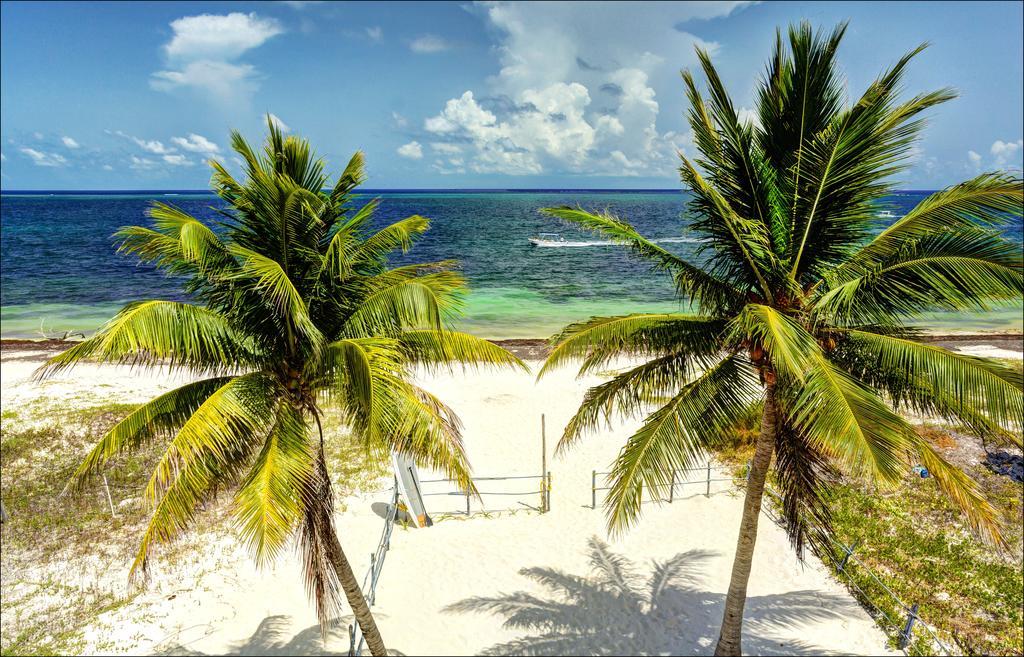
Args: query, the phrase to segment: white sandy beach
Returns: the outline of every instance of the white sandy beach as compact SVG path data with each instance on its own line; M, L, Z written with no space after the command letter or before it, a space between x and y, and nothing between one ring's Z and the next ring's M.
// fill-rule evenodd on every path
M377 592L375 614L389 649L411 655L503 653L514 640L543 654L542 627L503 627L505 617L484 611L452 611L445 608L475 596L495 597L526 591L554 604L561 600L519 571L525 568L553 569L572 576L591 577L587 542L595 536L607 541L612 551L629 558L642 582L652 573L653 564L690 551L690 578L673 591L661 613L654 617L624 605L611 595L597 596L576 612L579 628L561 628L559 651L616 655L623 631L636 632L630 644L636 651L681 654L710 654L716 640L741 510L741 498L728 483L714 483L711 497L705 497L703 483L681 489L672 505L650 505L639 525L616 540L607 538L602 509L591 510L591 470L605 470L636 423L627 423L592 437L565 455L553 457L553 444L594 378L577 381L568 369L535 383L533 374L500 372L424 375L423 385L455 407L464 423L467 450L477 476L540 474L540 413L547 415L552 510L544 515L525 509L514 514L443 519L430 529L395 529ZM308 654L324 650L293 554L260 572L233 535L218 531L185 541L197 549L170 570L156 559L153 579L145 591L129 603L102 615L87 633L87 653ZM781 529L763 517L749 590L743 649L749 654L887 654L886 639L868 615L814 558L800 564ZM2 362L2 408L41 401L55 405L96 403L97 393L107 400L141 402L178 383L162 373L85 365L60 378L37 385L28 378L40 361L22 352ZM337 522L342 542L358 574L364 573L384 523L378 513L389 492L380 491L346 499ZM98 556L90 563L77 564L73 574L84 584L125 589L129 555ZM429 511L463 508L464 497L427 497ZM481 490L531 490L537 482L482 482ZM523 498L484 496L488 508L540 501L538 495ZM325 646L332 652L346 652L349 642L343 631ZM3 572L4 580L28 578L31 574Z

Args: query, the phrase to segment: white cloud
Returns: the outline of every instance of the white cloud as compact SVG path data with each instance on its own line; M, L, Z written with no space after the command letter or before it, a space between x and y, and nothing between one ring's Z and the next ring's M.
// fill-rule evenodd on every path
M755 109L744 107L740 107L737 111L737 117L741 123L748 123L757 128L761 127L761 124L759 115Z
M1016 165L1019 169L1022 151L1024 151L1024 140L1019 139L1014 142L1005 142L999 139L993 143L990 148L990 152L995 159L993 164L1000 168L1006 168Z
M416 160L422 159L423 155L422 145L416 141L412 141L399 147L396 152L401 156L405 158Z
M137 170L149 170L155 168L158 163L147 158L131 155L129 162L129 168Z
M242 102L247 102L252 93L259 87L253 65L204 60L187 63L179 70L164 70L153 73L149 85L156 90L170 92L180 88L195 88L200 91L207 92L213 99L229 105L235 98Z
M392 118L396 126L402 128L406 127L408 124L408 119L399 113L392 110Z
M182 154L169 154L162 157L163 161L174 166L193 166L195 163Z
M59 167L65 165L67 162L66 158L58 154L42 152L28 147L23 147L18 150L32 161L34 165L44 167Z
M137 137L130 137L139 147L148 152L161 155L176 152L175 148L167 146L158 140L144 140Z
M68 148L73 149L78 149L80 146L76 140L69 136L63 136L62 139L63 144Z
M113 170L113 166L112 166L108 164L102 166L102 169L106 171L111 171Z
M218 153L219 149L218 145L201 135L194 133L189 133L188 137L174 137L170 140L186 151L210 155Z
M365 32L367 36L371 41L380 43L383 39L383 29L379 26L373 26L371 27L366 27Z
M269 113L268 116L271 122L283 133L287 133L291 131L291 129L286 123L273 113Z
M6 157L3 153L0 153L0 161L6 161L7 158Z
M982 156L978 153L972 150L969 150L967 155L968 159L973 167L980 168L982 159Z
M151 153L159 155L174 153L177 149L172 146L169 146L158 140L146 140L126 133L121 130L110 131L106 130L105 132L131 141L145 151Z
M324 0L282 0L282 3L296 10L302 10L309 6L322 4Z
M436 35L430 34L425 34L415 39L411 42L409 47L414 53L423 54L431 54L441 52L447 50L451 47L444 39Z
M170 65L169 69L154 72L150 81L151 88L168 92L181 88L192 88L210 95L219 102L228 103L247 100L258 86L258 74L252 65L233 62L245 53L284 31L276 19L259 17L254 13L233 12L226 15L205 14L180 18L171 22L173 36L163 49Z
M461 145L444 142L435 142L431 143L431 147L434 151L445 154L453 155L462 153L462 149Z
M234 60L248 50L258 47L271 38L284 32L278 22L271 18L262 18L253 13L232 12L226 15L205 14L180 18L171 22L173 37L163 48L169 59L183 61L214 60Z
M483 92L471 89L447 101L439 113L424 120L424 129L436 136L438 143L464 144L466 169L482 173L529 174L545 172L609 175L675 176L678 150L692 149L692 134L658 127L661 108L655 89L659 85L670 91L674 100L680 93L677 67L697 64L692 48L698 44L713 53L719 47L674 27L685 21L727 15L742 3L682 3L674 4L614 3L494 3L478 4L475 9L498 37L497 49L501 67ZM444 161L437 168L451 169L451 163Z
M37 140L42 140L44 139L44 135L40 132L37 131L33 133L34 138Z

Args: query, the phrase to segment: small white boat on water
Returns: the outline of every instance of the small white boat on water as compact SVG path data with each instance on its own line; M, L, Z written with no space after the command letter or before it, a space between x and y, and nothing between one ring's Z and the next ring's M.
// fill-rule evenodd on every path
M894 214L891 210L884 210L875 215L879 218L886 219L894 219L898 218L898 215Z
M540 233L535 237L530 237L529 241L531 245L539 247L552 246L562 246L568 244L564 237L557 233Z

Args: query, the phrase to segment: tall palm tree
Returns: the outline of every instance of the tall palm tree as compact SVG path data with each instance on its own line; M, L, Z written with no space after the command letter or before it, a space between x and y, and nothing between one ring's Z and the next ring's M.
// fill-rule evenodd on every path
M324 632L340 609L342 589L374 655L387 652L334 528L331 478L324 455L323 408L333 406L372 457L385 458L390 451L401 452L473 489L457 416L440 400L412 383L411 368L452 364L522 366L516 358L490 342L445 328L458 307L465 283L450 261L388 267L387 256L397 250L407 251L430 223L416 215L374 231L371 224L378 200L353 208L353 191L365 179L362 153L356 153L329 192L323 162L315 157L307 140L284 135L270 120L263 153L256 152L236 131L231 144L244 162L245 182L236 181L222 165L213 161L212 186L228 207L215 228L163 202L149 209L154 228L128 227L118 232L122 250L181 278L194 303L154 300L130 303L91 338L48 361L39 374L46 377L86 360L159 366L203 377L145 403L111 429L85 459L74 477L79 486L117 453L134 450L154 438L168 441L144 492L153 511L131 571L145 571L153 545L171 540L193 520L199 504L216 489L235 482L234 507L235 524L261 564L277 556L297 532L306 582Z
M902 218L875 235L872 229L880 200L892 190L893 176L908 166L925 111L956 96L947 89L899 100L900 84L907 65L923 46L902 57L853 103L847 105L835 58L846 24L823 36L805 24L789 28L788 46L780 33L757 95L756 121L742 120L706 52L697 52L707 82L707 103L690 73L683 74L690 106L689 119L700 156L694 161L682 156L681 177L691 193L692 229L707 239L694 263L662 249L619 218L566 207L545 209L548 214L610 237L673 276L679 295L690 300L697 312L600 317L567 327L558 337L543 371L582 358L581 373L601 370L615 356L640 353L651 360L589 390L559 443L562 450L618 412L627 416L658 405L616 457L606 509L611 530L621 529L639 518L643 489L668 487L672 470L693 466L741 418L757 411L762 419L750 468L737 548L716 655L740 654L742 617L764 485L772 459L791 541L802 556L805 544L818 551L829 549L829 491L840 471L892 484L904 476L908 454L924 465L981 536L999 541L999 518L974 481L942 458L898 413L905 408L964 423L983 436L999 436L1020 445L1024 408L1021 375L990 360L960 355L921 341L907 318L929 308L969 311L1023 296L1022 247L1003 239L997 226L1022 214L1022 180L1017 176L989 173L929 195Z

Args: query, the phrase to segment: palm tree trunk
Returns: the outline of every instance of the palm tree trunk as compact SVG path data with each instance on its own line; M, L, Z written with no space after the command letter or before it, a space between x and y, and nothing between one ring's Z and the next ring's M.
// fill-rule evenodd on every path
M372 655L376 657L382 657L388 654L384 643L358 581L342 548L336 534L332 532L333 538L333 548L330 552L331 561L337 574L356 621L360 628Z
M743 616L765 481L773 454L778 423L775 390L775 382L766 385L766 395L761 425L754 456L750 468L739 535L718 643L715 652L715 656L741 655L741 637Z
M340 543L333 522L333 494L324 456L323 435L322 427L318 413L314 413L320 437L320 447L316 463L318 488L317 496L322 503L315 506L315 515L322 516L314 522L320 527L314 532L320 537L324 555L335 573L368 647L373 657L382 657L388 654L387 650L358 580L355 575Z

